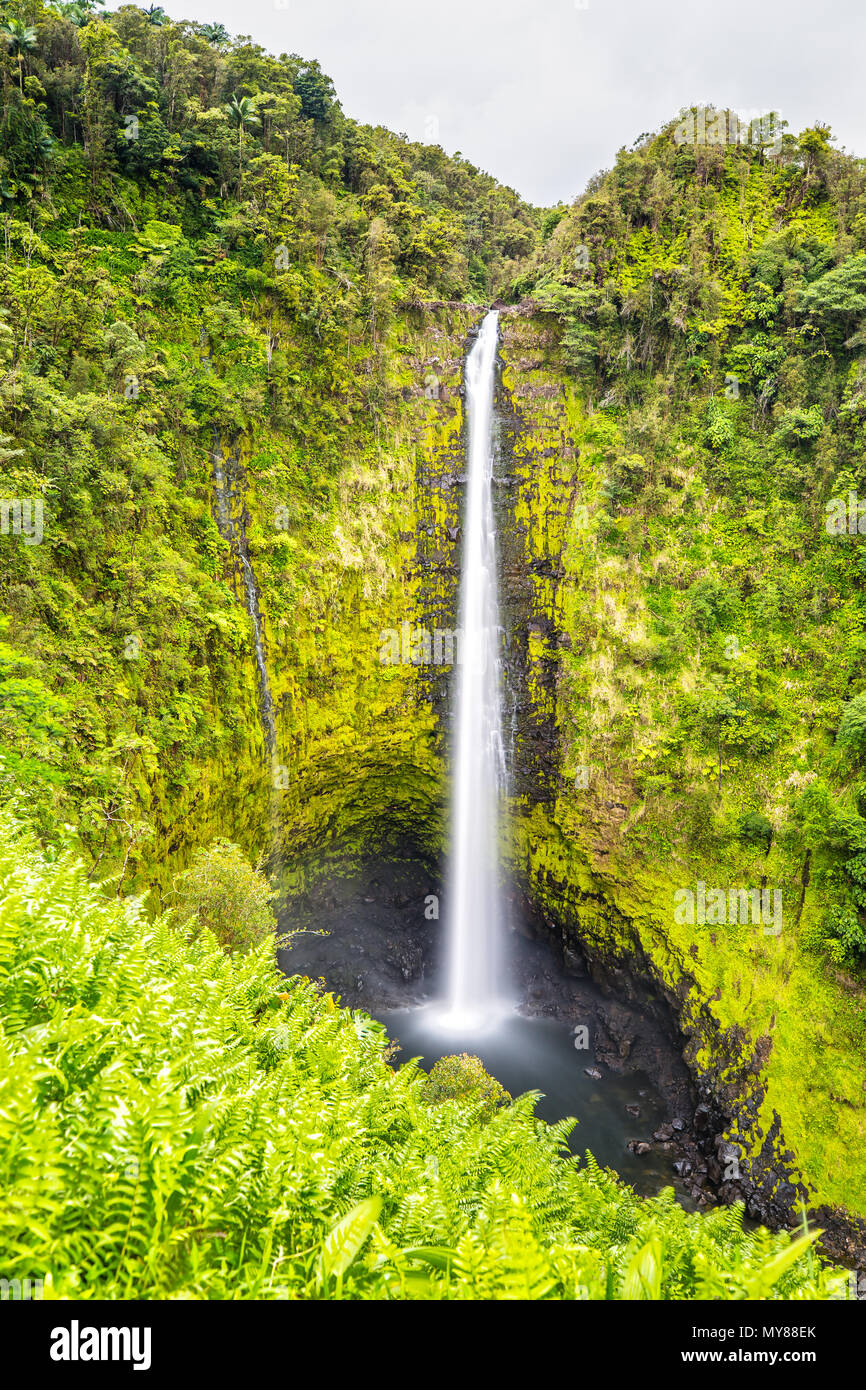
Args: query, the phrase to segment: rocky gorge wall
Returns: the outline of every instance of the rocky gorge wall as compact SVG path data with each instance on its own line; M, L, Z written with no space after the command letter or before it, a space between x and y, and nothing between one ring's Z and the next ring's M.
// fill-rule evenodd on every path
M637 545L628 568L606 548L594 520L603 505L612 450L607 436L600 449L595 422L563 369L555 321L524 306L503 312L500 422L509 500L499 513L505 601L519 618L520 636L510 635L507 667L517 706L510 858L513 873L567 965L570 953L585 952L593 974L627 998L639 997L675 1028L696 1089L694 1178L724 1201L743 1199L750 1215L771 1225L796 1224L803 1199L826 1230L825 1248L851 1264L866 1261L866 1174L860 1160L866 1115L860 1072L839 1024L850 1003L845 986L811 995L812 1014L804 1016L803 975L811 966L799 956L794 934L679 924L673 910L673 890L696 882L749 883L759 878L734 845L725 859L714 861L685 835L672 846L645 824L651 816L626 764L609 755L609 729L620 719L641 719L617 703L623 686L644 680L645 658L622 648L622 633L636 647L644 636L639 623L652 575L651 545ZM812 906L797 863L781 863L783 850L776 848L777 863L760 865L760 883L781 883L806 915Z
M200 464L219 535L218 565L235 598L227 617L220 613L208 662L213 707L209 753L184 785L174 784L170 772L143 780L137 791L154 828L152 846L139 865L137 880L151 886L154 905L167 901L174 875L197 847L219 836L237 841L251 859L278 863L285 892L299 891L336 863L348 869L362 857L379 854L438 862L443 843L444 770L434 710L429 701L430 671L399 652L397 661L382 660L382 633L416 625L422 585L428 593L435 566L433 494L417 484L427 463L451 448L456 460L462 412L459 396L466 333L481 313L470 306L442 304L408 311L394 324L364 369L376 376L384 406L375 420L333 425L343 435L343 459L330 504L299 516L291 479L275 460L278 446L267 430L220 434ZM447 596L457 575L451 556L435 591ZM268 717L263 720L263 679Z
M673 886L695 881L753 882L756 864L713 861L687 833L674 845L657 832L628 767L611 754L610 726L631 716L623 692L645 679L639 620L653 561L638 545L628 565L607 550L592 522L602 504L612 444L563 369L557 322L525 305L502 310L501 376L497 390L495 490L505 633L506 729L512 774L509 840L503 847L517 895L567 968L585 957L596 980L655 1012L676 1039L692 1074L695 1094L693 1178L697 1187L724 1200L744 1199L751 1216L774 1225L793 1222L804 1197L828 1232L827 1249L852 1263L863 1260L866 1178L855 1160L865 1130L861 1079L838 1034L840 990L823 993L820 1016L803 1017L803 965L791 936L735 935L676 924L671 907ZM205 841L213 824L254 856L279 851L284 890L297 894L337 867L343 873L376 856L429 864L431 888L437 883L447 837L446 775L451 665L436 660L435 633L456 629L464 471L463 364L483 307L440 304L410 308L390 332L386 366L391 407L378 440L348 453L333 519L306 535L280 529L252 440L235 440L237 516L256 578L276 737L273 760L264 746L253 651L243 657L245 753L213 770L171 824L177 846ZM757 865L790 896L805 896L798 864ZM815 1035L833 1067L813 1065ZM236 592L243 602L242 574L233 560Z

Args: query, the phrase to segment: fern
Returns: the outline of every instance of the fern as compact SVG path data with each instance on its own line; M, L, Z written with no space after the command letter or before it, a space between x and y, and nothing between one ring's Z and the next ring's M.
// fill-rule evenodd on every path
M0 1262L10 1277L43 1277L56 1296L91 1298L392 1298L396 1299L815 1298L838 1296L839 1279L812 1252L813 1237L743 1231L740 1207L691 1216L678 1206L670 1189L644 1202L589 1154L581 1163L564 1146L572 1121L547 1126L537 1119L533 1093L486 1113L474 1099L428 1103L425 1078L416 1065L389 1066L387 1037L379 1024L339 1008L310 981L280 977L267 944L228 956L206 931L193 941L163 920L149 924L138 904L107 900L69 857L50 864L11 822L1 822L0 832L0 1057Z

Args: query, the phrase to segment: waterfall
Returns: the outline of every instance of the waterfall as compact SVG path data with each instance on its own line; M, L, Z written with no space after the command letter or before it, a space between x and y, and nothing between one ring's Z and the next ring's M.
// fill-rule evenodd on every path
M249 559L243 520L236 524L232 509L232 483L231 472L227 478L218 435L214 430L212 454L218 528L224 539L228 540L241 565L246 606L251 622L262 728L267 756L270 763L275 764L277 748L274 708L265 656L263 630L257 585Z
M487 313L466 364L465 393L468 428L466 493L460 597L460 621L452 783L452 844L446 912L447 948L447 1022L457 1028L482 1026L498 1012L505 918L499 871L499 824L505 777L499 649L500 631L492 489L493 449L492 444L493 404L498 338L498 313Z

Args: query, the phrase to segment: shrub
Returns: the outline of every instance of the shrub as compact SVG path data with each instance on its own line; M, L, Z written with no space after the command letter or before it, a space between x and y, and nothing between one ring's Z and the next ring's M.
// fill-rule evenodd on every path
M768 818L759 812L751 812L742 818L739 824L738 831L740 838L751 843L764 843L768 845L772 835L772 825Z
M501 1105L508 1103L511 1099L509 1094L496 1079L489 1075L479 1057L465 1053L446 1056L437 1061L431 1071L424 1089L424 1099L431 1105L454 1099L481 1106L481 1115L488 1118Z
M693 583L688 592L687 599L695 626L704 633L709 633L717 629L722 624L730 626L734 623L739 613L740 607L738 595L728 584L715 573L703 575Z
M838 337L849 330L866 312L866 257L859 254L849 257L801 290L797 302L798 312L808 315Z
M271 905L275 894L264 874L252 867L237 844L217 838L208 848L197 850L189 869L174 877L175 912L178 920L192 920L195 928L211 930L227 951L243 950L276 933L276 919Z
M866 954L866 934L856 910L850 907L835 906L826 913L820 922L803 928L802 943L806 949L825 954L835 965L856 968Z
M704 438L710 448L716 451L722 450L734 441L736 433L733 421L719 402L712 399L708 404L706 413Z
M788 410L781 415L774 431L774 437L782 446L791 447L812 443L820 436L824 423L820 406L811 406L806 410L798 409Z
M835 907L829 912L825 921L825 928L830 939L841 947L842 957L845 963L856 964L866 953L866 932L855 909ZM862 861L866 860L866 855L856 857Z

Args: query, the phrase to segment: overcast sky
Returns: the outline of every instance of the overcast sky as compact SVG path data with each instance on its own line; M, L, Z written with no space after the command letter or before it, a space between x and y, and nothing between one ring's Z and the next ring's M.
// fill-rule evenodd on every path
M617 149L672 117L684 105L712 102L750 115L776 108L795 133L819 119L831 125L841 147L866 156L863 60L866 49L866 7L857 0L597 0L331 0L161 0L170 17L223 23L232 34L247 34L267 49L317 58L334 81L346 114L457 151L540 205L573 200L594 172L611 166Z

